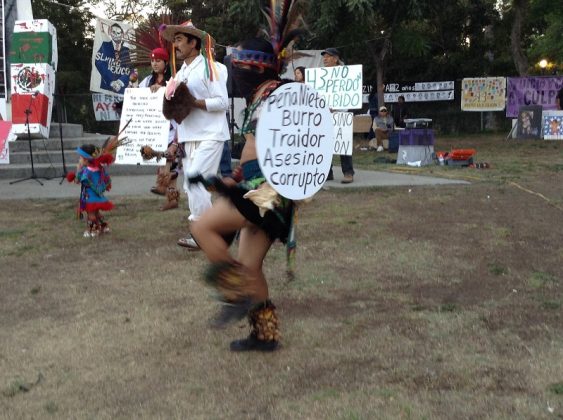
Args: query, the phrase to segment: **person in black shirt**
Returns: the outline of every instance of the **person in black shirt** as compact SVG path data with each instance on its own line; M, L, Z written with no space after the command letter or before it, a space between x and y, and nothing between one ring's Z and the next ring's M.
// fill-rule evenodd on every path
M408 118L408 112L406 108L404 95L403 97L402 95L398 97L398 103L394 106L392 112L392 116L396 127L406 128L406 125L403 119Z

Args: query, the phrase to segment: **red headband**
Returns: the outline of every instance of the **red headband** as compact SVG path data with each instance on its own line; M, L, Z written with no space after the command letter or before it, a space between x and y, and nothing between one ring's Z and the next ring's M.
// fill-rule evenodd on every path
M164 61L167 62L169 61L169 55L166 49L162 48L157 48L151 51L151 60L155 59L159 59Z

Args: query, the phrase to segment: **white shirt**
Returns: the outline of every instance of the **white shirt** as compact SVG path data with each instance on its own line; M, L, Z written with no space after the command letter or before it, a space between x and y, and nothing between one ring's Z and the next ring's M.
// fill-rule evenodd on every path
M226 67L220 63L215 63L218 73L212 82L206 74L204 58L200 54L187 66L185 61L176 75L175 80L186 84L191 94L197 99L205 100L207 111L193 107L189 114L178 126L178 142L214 140L224 141L230 138L226 113L228 106L227 79L228 75Z

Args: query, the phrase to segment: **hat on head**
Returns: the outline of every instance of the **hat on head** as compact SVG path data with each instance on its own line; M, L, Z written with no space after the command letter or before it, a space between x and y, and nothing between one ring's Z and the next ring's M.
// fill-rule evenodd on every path
M379 111L387 111L387 108L385 106L381 106L379 109Z
M164 61L167 62L169 61L169 55L166 49L162 48L156 48L151 51L151 60L154 59L159 59Z
M178 33L189 34L196 37L201 39L203 42L207 37L211 43L210 48L215 44L215 40L206 32L195 27L191 20L184 22L179 25L161 25L160 29L160 33L163 38L170 42L174 42L174 36Z
M339 50L335 48L326 48L325 50L321 52L321 56L323 56L326 54L340 58L341 56Z

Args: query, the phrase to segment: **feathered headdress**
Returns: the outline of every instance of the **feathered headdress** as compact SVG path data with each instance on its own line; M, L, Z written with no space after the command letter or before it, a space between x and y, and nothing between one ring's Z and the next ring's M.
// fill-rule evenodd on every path
M281 74L287 60L293 53L293 46L297 38L306 32L305 25L302 15L301 2L298 0L270 0L269 5L263 8L262 11L266 17L269 27L265 34L268 37L273 48L273 54L260 51L244 50L233 50L232 55L232 59L233 63L249 64L254 66L270 68Z
M153 50L160 48L166 50L169 54L173 52L172 45L168 40L161 36L160 27L163 25L169 25L172 23L172 19L171 15L162 15L159 17L151 17L146 21L139 25L135 32L136 37L135 41L129 41L135 48L131 55L131 62L133 66L150 66Z

